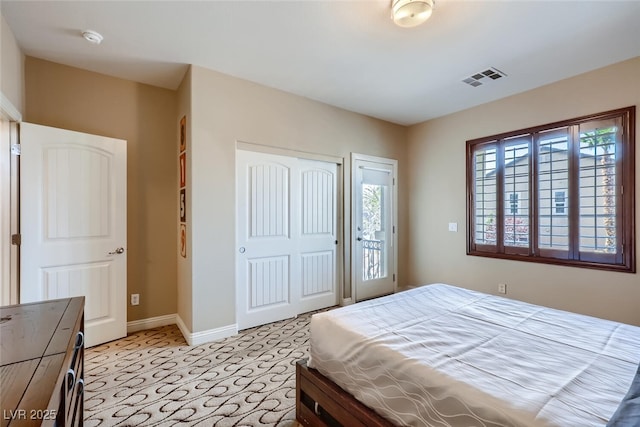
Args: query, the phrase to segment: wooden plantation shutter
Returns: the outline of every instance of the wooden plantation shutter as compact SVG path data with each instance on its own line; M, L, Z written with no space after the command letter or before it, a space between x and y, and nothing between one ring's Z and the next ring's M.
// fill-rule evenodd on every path
M562 192L569 195L570 131L570 127L562 127L557 129L539 132L537 136L537 153L538 223L538 243L537 252L542 256L551 258L568 259L570 238L569 231L569 218L568 214L558 215L553 205L557 192ZM571 209L570 205L564 204L565 213Z
M621 231L617 219L621 214L619 195L617 179L621 162L619 158L622 130L620 118L593 121L580 124L578 133L579 139L579 179L579 241L577 242L579 259L585 261L615 263L621 262L621 243L618 237Z
M504 251L506 253L528 255L530 246L530 186L531 164L530 160L531 142L531 134L504 139L500 144L502 153L503 187L504 197L507 202L504 206L504 213L502 222Z
M468 227L467 254L630 272L635 272L635 107L626 108L483 138L467 141L467 186L468 202L467 221Z
M473 171L472 181L473 191L473 199L471 202L473 205L473 217L472 222L474 231L472 245L475 250L487 252L495 252L497 249L498 230L496 212L497 214L497 172L496 168L497 162L497 149L494 142L491 142L475 149L470 157L472 163L471 167Z

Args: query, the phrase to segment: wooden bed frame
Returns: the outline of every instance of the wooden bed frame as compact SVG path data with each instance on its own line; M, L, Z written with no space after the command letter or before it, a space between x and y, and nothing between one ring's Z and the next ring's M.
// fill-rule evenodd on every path
M357 400L351 395L343 390L333 382L314 369L307 367L307 359L300 359L296 365L296 420L304 426L312 427L321 426L340 427L392 427L394 425Z

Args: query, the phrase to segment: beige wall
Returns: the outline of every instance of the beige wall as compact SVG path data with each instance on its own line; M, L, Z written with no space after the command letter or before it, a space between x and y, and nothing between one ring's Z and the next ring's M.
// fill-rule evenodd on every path
M177 141L178 129L176 120L177 92L94 73L33 58L27 56L25 66L25 121L34 123L127 140L128 163L127 168L128 237L127 248L128 276L128 294L140 293L140 306L128 306L128 321L176 313L177 214L176 207L177 175Z
M14 36L4 17L0 15L0 90L5 97L20 114L24 113L23 107L24 85L24 56L18 46Z
M348 182L351 152L397 159L401 171L406 169L405 146L406 128L363 116L300 97L198 67L191 67L191 167L192 287L193 331L202 331L235 324L235 154L236 140L345 158L345 178ZM406 241L407 211L406 191L399 191L399 241ZM399 280L402 285L406 266L401 262ZM345 205L348 210L350 197L348 184L345 193ZM403 261L407 254L400 244L399 257ZM405 176L401 174L399 178L401 186ZM345 219L350 220L346 209Z
M543 305L633 324L640 325L640 279L637 274L607 272L594 270L467 256L465 224L466 213L465 160L465 144L466 140L633 105L640 106L640 57L520 94L410 127L408 138L408 163L409 177L404 191L410 195L409 216L410 227L408 280L412 285L443 282L491 293L496 293L498 283L507 283L509 297ZM457 233L447 232L447 222L456 222L460 225ZM636 200L640 192L640 174L636 174ZM640 166L640 150L636 147L636 164ZM640 132L640 114L637 114L636 132ZM636 209L636 223L640 224L640 209Z

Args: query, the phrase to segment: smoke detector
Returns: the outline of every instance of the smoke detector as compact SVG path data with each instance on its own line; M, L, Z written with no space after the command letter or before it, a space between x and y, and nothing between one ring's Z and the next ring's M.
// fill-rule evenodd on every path
M99 33L95 31L91 30L86 30L82 32L82 34L83 38L89 42L93 44L99 45L103 40L103 36Z

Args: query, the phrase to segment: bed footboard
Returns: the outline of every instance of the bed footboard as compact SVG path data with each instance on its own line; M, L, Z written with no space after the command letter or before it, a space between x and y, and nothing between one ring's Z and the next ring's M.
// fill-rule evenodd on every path
M296 368L296 420L304 426L314 427L319 426L327 426L336 427L340 426L351 427L393 427L391 423L364 405L314 369L307 368L307 359L297 361Z

